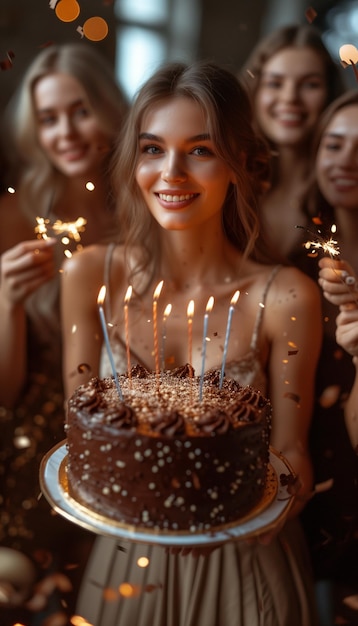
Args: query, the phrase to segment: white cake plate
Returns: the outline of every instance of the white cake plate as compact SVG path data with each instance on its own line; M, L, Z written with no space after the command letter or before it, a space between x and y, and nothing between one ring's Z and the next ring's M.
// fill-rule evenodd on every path
M49 451L42 460L40 471L40 483L42 492L54 510L72 522L94 533L114 538L168 546L197 547L221 543L234 540L247 539L272 530L287 513L293 502L294 496L289 493L289 487L281 482L280 475L292 476L292 471L286 459L274 449L270 448L270 460L267 484L263 498L257 506L248 515L230 523L213 528L209 531L200 531L196 532L153 529L124 524L100 515L78 502L69 495L66 469L67 463L67 449L65 440Z

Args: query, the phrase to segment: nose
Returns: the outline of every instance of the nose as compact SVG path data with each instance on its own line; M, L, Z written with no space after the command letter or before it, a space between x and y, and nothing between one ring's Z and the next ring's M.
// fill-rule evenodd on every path
M60 134L64 136L68 136L74 134L75 130L75 128L71 118L69 115L63 115L59 118L58 123L58 129Z
M177 153L168 153L164 161L162 170L161 175L162 180L166 182L180 182L186 179L187 177L183 160Z
M337 162L343 167L350 169L357 169L358 165L358 146L354 142L350 142L344 146L344 149L340 151L340 152L337 156Z
M294 80L289 80L285 81L282 87L281 94L283 99L287 101L295 101L298 99L298 95L299 91L298 86Z

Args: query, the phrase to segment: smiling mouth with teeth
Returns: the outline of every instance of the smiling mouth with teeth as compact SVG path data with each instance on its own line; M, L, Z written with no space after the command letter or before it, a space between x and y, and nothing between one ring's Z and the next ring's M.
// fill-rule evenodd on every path
M196 197L199 194L190 194L172 195L160 193L158 195L161 200L168 202L180 202L184 201L189 200Z

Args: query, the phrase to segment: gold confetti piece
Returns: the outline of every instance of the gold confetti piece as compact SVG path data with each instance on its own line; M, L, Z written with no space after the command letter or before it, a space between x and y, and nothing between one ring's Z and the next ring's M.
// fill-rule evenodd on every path
M292 392L286 392L283 397L288 398L294 401L298 406L300 402L300 397L299 395Z
M7 57L5 60L0 62L0 69L4 71L11 69L13 64L13 60L15 56L14 52L10 50L11 51L7 51L6 55Z
M319 403L322 408L329 408L335 404L338 401L340 393L340 385L332 385L325 388L322 393L319 399Z
M317 483L314 488L314 492L317 493L322 493L327 491L332 488L334 481L332 477L331 479L329 479L320 483Z
M91 368L89 364L85 363L82 363L78 365L77 370L79 373L90 372L91 372Z

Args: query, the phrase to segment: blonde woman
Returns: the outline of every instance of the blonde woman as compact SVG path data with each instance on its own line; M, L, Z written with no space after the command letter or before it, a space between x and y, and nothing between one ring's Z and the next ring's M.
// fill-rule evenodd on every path
M50 222L76 222L79 217L87 221L80 242L72 240L66 246L70 251L107 237L115 222L108 167L115 139L121 127L126 111L126 104L116 83L110 64L92 48L80 43L47 47L31 63L9 105L4 124L6 155L10 157L11 182L16 192L3 194L0 200L0 319L0 373L1 471L5 512L0 532L0 543L38 554L43 550L48 551L50 565L61 554L61 562L76 559L75 553L69 556L74 537L80 546L80 538L72 525L50 518L50 509L39 498L39 464L43 454L64 437L64 424L59 309L59 279L65 249L60 236L46 240L35 238L36 216ZM92 191L87 189L86 183L92 183Z

